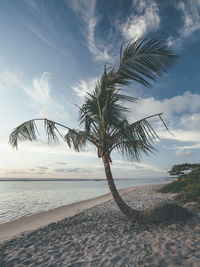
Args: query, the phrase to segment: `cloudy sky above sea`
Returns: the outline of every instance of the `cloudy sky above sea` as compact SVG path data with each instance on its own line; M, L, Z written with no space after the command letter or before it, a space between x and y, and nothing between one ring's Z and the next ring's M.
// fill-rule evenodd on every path
M158 152L150 157L144 156L141 162L128 162L115 152L112 156L113 162L112 167L114 178L165 177L172 165L186 162L199 163L200 153L200 0L175 1L133 0L48 0L0 0L0 7L0 112L1 116L0 131L0 178L7 177L28 177L99 178L104 178L104 172L101 160L97 158L96 151L91 148L80 153L75 152L62 143L48 145L40 125L41 133L39 141L34 143L26 142L19 145L18 151L12 149L8 142L9 135L14 128L23 122L35 118L49 118L73 128L80 127L77 121L78 113L77 107L73 104L81 105L86 92L93 90L96 82L102 73L105 63L111 63L118 66L120 46L125 40L138 37L142 34L148 38L156 37L163 40L179 57L174 68L161 78L149 88L133 82L129 87L124 88L126 93L141 100L132 107L134 111L131 116L132 121L160 112L164 112L163 117L173 135L167 132L159 120L153 120L152 123L160 137L160 141L156 145Z

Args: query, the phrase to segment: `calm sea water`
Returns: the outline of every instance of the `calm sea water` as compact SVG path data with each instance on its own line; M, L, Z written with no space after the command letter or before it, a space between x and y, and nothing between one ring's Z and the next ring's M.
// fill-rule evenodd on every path
M57 207L92 198L102 195L109 192L107 184L105 180L97 181L92 180L90 181L0 181L0 223L7 222L22 217L49 210ZM116 180L116 185L118 189L141 185L154 184L162 182L162 179L146 179L124 180Z

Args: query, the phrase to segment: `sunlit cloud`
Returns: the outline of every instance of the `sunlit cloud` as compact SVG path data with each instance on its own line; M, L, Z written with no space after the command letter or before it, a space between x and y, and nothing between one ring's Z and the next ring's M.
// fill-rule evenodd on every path
M122 35L126 38L124 39L128 39L136 38L147 33L151 32L155 32L159 28L160 24L160 19L158 7L156 2L154 1L135 0L133 1L133 5L136 9L137 13L132 13L127 19L125 23L120 27L121 29Z
M162 100L157 100L153 97L145 98L141 99L136 106L137 107L134 112L134 116L137 118L141 118L149 115L158 113L163 112L166 119L170 119L176 115L181 114L188 113L192 114L198 112L200 109L200 94L196 93L192 93L188 91L184 93L185 94L175 96L171 98L161 99Z

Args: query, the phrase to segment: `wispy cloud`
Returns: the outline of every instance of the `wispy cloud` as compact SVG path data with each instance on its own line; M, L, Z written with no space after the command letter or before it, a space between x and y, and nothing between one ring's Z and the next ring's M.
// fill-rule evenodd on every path
M97 14L96 13L96 0L86 0L82 1L76 0L66 0L67 3L82 20L84 24L84 34L86 39L87 45L88 48L93 55L96 60L108 61L112 60L108 53L108 47L102 44L104 43L98 44L97 45L97 41L95 39L95 29L99 20L99 18Z
M51 91L49 82L51 77L51 74L47 72L45 72L40 76L42 77L34 78L33 77L32 84L30 87L24 87L26 92L30 98L31 98L36 102L40 104L45 105L51 104L52 101L50 95L50 91Z
M60 48L59 49L59 45L56 44L54 40L55 40L55 33L53 33L47 29L46 30L46 31L39 29L39 27L26 22L24 22L24 23L33 34L44 43L55 50L62 56L63 56L67 57L68 55L66 51L65 49L65 51Z
M87 92L91 93L95 88L95 86L98 80L98 78L92 78L86 81L87 80L80 80L78 84L74 86L72 86L72 89L76 92L79 97L83 99L86 95Z
M183 25L180 31L181 36L186 38L187 37L191 36L193 33L199 30L200 30L200 1L198 0L188 0L190 1L186 1L185 3L181 1L178 5L177 8L181 10L183 15L182 14L183 20Z
M41 171L45 171L49 169L48 167L44 166L38 166L37 168Z
M53 120L57 120L61 122L63 121L66 122L68 118L68 112L66 112L63 106L55 102L51 96L51 92L52 90L50 81L52 77L52 73L44 72L40 77L36 77L32 79L32 83L31 86L23 86L24 89L28 96L34 101L32 104L36 105L39 110L38 113L39 116L44 118L48 118Z
M89 172L89 170L80 168L58 168L60 169L56 169L52 170L55 172L62 173L78 173Z
M2 72L0 72L0 92L16 89L17 89L21 87L21 83L20 76L18 71L6 70Z
M136 12L132 13L128 18L126 21L120 28L123 36L127 39L135 38L150 32L154 32L159 29L160 23L160 19L158 6L156 2L150 0L146 1L142 0L135 0L133 1L133 5L135 8Z
M182 1L176 2L175 6L182 14L182 22L183 22L181 27L178 31L178 37L174 37L170 36L168 39L168 45L177 47L178 48L182 47L182 43L189 38L191 42L191 37L200 30L200 1L198 0L185 0L187 1Z
M13 70L6 68L5 63L2 63L2 68L0 69L0 93L15 90L21 90L21 92L25 92L31 101L30 103L34 108L38 110L38 114L39 116L48 118L53 120L57 120L61 122L66 122L68 119L68 112L65 111L65 108L54 100L51 95L52 92L51 83L52 74L47 72L42 73L41 75L32 79L29 84L25 83L23 77L23 73L18 70L17 68ZM4 70L1 71L1 69L6 69Z
M57 50L57 49L56 45L49 40L49 39L44 36L44 34L43 34L34 26L30 24L26 23L26 25L32 33L34 33L36 37L37 37L43 42L49 46Z

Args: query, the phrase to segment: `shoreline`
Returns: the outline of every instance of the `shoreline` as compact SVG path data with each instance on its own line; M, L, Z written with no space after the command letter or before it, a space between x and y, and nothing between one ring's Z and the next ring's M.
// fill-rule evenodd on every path
M0 223L0 243L23 233L33 231L50 224L73 216L84 211L85 210L112 200L111 192L97 197L77 202L52 209L43 212L37 213L32 215L19 218L18 219L3 223ZM134 186L134 187L123 189L118 190L121 196L139 188L144 186Z
M27 231L15 236L10 236L11 239L0 243L0 266L28 266L32 267L36 266L40 267L47 266L85 267L97 266L102 267L107 266L111 267L132 266L180 266L184 267L193 266L199 266L200 252L199 248L200 246L199 231L200 225L200 216L195 216L185 221L179 221L170 223L148 224L129 223L127 219L121 212L112 200L111 196L108 194L91 200L81 201L78 205L82 203L82 207L71 217L66 214L64 219L52 222L52 210L49 211L51 219L51 223L46 226ZM153 205L158 202L173 200L174 195L170 194L162 194L155 191L162 186L161 184L151 185L134 187L121 191L124 201L133 208L137 210L141 210ZM33 215L39 218L39 215Z

